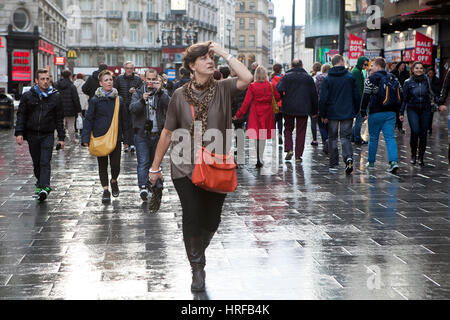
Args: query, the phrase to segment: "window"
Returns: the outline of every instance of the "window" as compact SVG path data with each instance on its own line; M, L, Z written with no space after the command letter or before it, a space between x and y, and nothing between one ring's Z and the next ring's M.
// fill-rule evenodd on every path
M251 29L255 29L255 19L253 18L252 17L249 21L249 28Z
M118 43L119 37L119 32L118 25L114 25L116 24L110 26L110 41L116 43Z
M84 10L89 11L93 9L93 4L92 0L82 0L81 3L81 10Z
M129 33L129 41L136 44L138 36L137 33L137 27L139 27L135 24L131 24L130 26Z
M245 36L241 35L239 38L239 46L241 47L245 47Z
M249 47L254 48L255 46L255 37L254 35L250 35L249 38Z
M82 24L82 38L83 40L87 40L92 39L92 24Z
M140 53L136 54L136 56L135 65L141 67L145 66L144 61L144 54Z
M240 18L239 23L240 30L241 29L245 29L245 20L244 18Z
M148 0L148 13L153 13L154 11L154 1L152 0Z
M250 2L249 6L249 10L252 12L255 11L255 2Z
M245 2L241 1L240 4L240 11L242 11L240 12L245 11Z
M117 55L114 53L110 53L106 54L106 64L109 66L116 66L117 64Z
M137 0L130 0L129 3L129 11L138 11L138 5Z
M155 43L154 42L154 26L148 26L148 42L151 44Z
M29 23L30 21L28 13L23 9L19 8L21 9L16 10L13 15L13 22L15 27L20 30L25 30L29 27Z
M84 53L79 56L81 56L80 58L81 62L81 66L85 67L89 67L90 65L90 55L88 53Z

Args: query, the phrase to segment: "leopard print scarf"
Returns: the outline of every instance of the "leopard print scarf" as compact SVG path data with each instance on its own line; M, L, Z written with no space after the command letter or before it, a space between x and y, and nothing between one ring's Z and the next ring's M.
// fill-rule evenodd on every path
M208 105L212 100L215 94L216 90L216 81L211 77L209 81L205 85L207 92L206 96L202 99L196 98L192 89L191 86L192 81L187 83L183 87L183 93L185 98L188 103L193 105L193 106L198 108L198 111L196 112L194 121L192 123L190 132L192 137L194 137L195 126L194 125L195 121L202 121L202 135L205 133L207 124L208 112Z

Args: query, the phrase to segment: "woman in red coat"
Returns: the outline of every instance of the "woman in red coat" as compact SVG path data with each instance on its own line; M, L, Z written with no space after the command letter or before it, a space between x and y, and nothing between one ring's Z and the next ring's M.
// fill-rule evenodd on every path
M274 116L272 108L272 91L277 102L281 99L279 94L275 88L272 90L272 86L268 80L267 71L263 66L260 66L255 70L254 81L249 87L244 101L240 109L236 114L233 120L237 120L243 117L246 113L251 104L253 108L250 109L247 134L248 138L256 140L257 156L257 162L256 167L260 169L263 165L262 161L266 140L268 139L272 139L272 131L275 131L275 127Z

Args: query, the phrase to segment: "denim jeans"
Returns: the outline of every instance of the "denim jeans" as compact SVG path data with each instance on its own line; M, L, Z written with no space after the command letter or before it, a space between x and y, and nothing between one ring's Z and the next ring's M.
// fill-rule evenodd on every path
M361 131L362 125L364 122L364 118L359 114L358 114L352 130L352 140L356 143L361 143L363 140L361 136Z
M278 134L281 135L283 134L283 116L282 112L278 112L280 113L274 115L275 120L275 124L278 130Z
M369 154L368 161L371 163L375 163L379 140L379 135L382 130L386 144L388 155L389 163L393 161L398 161L398 157L397 144L395 138L396 116L396 112L382 112L369 115L368 119L369 133L369 137L370 135L368 150L369 148Z
M28 135L27 139L29 147L29 151L32 158L33 164L34 174L37 180L38 186L42 188L50 187L51 163L52 153L54 145L54 138L53 133L49 135L42 136L34 135Z
M418 109L408 108L407 110L408 120L411 130L410 144L412 153L416 154L417 149L419 146L419 155L424 153L426 148L427 142L427 132L429 128L430 120L432 116L431 110L430 108Z
M159 140L160 135L144 135L136 134L134 137L138 167L137 165L138 185L140 188L144 186L150 189L151 185L149 179L149 170L153 162L156 150Z
M322 139L323 143L324 142L328 140L328 124L324 124L321 117L318 117L318 123L319 129Z
M343 158L344 164L349 158L353 158L353 151L351 141L351 134L352 130L353 118L348 120L329 120L328 125L329 143L330 163L330 167L338 166L339 162L338 139L339 135L340 136L342 147ZM340 134L338 134L340 128Z

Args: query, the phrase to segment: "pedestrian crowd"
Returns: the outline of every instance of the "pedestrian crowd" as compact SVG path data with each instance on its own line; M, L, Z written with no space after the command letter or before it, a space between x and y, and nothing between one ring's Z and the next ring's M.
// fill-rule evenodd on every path
M330 64L315 63L311 72L306 71L301 60L295 59L284 75L280 64L275 64L270 75L264 67L254 63L249 69L214 42L194 44L185 51L178 82L169 81L166 75L150 69L140 75L135 74L133 61L125 62L125 74L115 77L104 63L86 80L83 74L72 75L68 70L62 71L62 78L53 85L46 69L36 71L34 87L22 95L18 111L15 134L17 145L27 141L36 179L35 197L43 202L50 193L51 161L56 129L57 133L57 149L64 149L65 141L89 148L90 153L97 158L99 175L103 189L102 202L106 204L120 194L118 181L122 151L137 154L137 184L141 200L146 201L164 181L161 165L167 152L170 156L171 177L182 206L182 225L185 248L192 270L192 291L203 291L205 287L205 251L219 226L226 194L235 190L237 186L235 160L231 151L231 136L227 133L234 128L237 149L243 146L237 141L246 133L247 138L255 141L257 169L264 167L264 153L267 140L271 139L284 148L286 161L303 162L308 123L310 119L314 147L319 146L317 127L320 133L323 153L328 156L330 173L339 171L339 139L342 146L342 162L348 175L354 170L353 143L360 146L368 145L367 170L375 168L380 133L383 132L388 154L388 171L394 174L399 170L399 163L395 130L402 134L406 113L410 130L411 165L424 166L428 134L432 132L433 112L446 110L445 104L450 88L450 76L441 84L433 68L426 69L422 62L416 62L410 67L404 62L399 62L389 73L385 59L360 57L350 72L346 66L345 59L340 55L333 56ZM367 119L369 140L365 141L361 134L362 125ZM228 64L216 69L215 56L221 57ZM81 130L80 141L76 132Z

